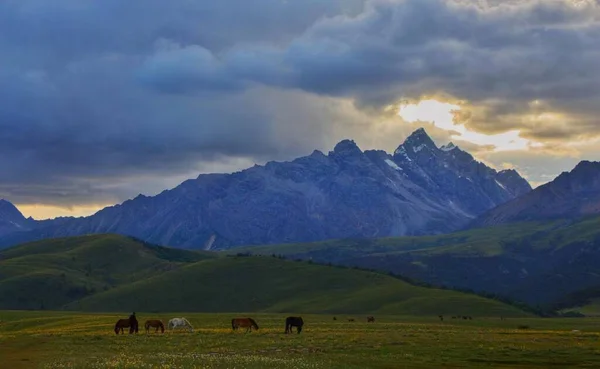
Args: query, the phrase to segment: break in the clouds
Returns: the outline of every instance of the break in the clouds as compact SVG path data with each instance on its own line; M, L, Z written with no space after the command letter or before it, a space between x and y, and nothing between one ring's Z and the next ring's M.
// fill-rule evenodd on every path
M209 1L108 0L84 2L77 0L11 0L0 2L0 195L20 204L44 204L63 207L113 203L141 193L153 193L200 172L237 170L253 162L290 158L318 149L328 150L339 139L352 137L364 148L376 147L391 150L415 127L392 112L403 103L431 99L458 106L449 127L439 124L431 130L438 139L456 138L473 147L478 157L499 167L514 166L523 170L533 182L545 182L580 159L599 159L594 146L600 134L600 72L600 6L593 0L486 1L482 0L233 0ZM506 151L495 150L503 141L476 140L480 137L508 137L512 134L527 145Z

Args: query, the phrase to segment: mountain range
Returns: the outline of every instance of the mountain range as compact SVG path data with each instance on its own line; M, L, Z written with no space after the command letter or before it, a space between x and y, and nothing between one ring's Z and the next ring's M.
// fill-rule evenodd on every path
M343 240L331 240L313 243L256 247L241 250L262 254L273 253L291 258L310 259L319 262L362 267L392 272L435 285L491 293L532 304L547 307L568 307L573 303L600 300L600 162L581 161L572 171L563 173L554 180L485 213L463 231L438 236Z
M108 207L91 216L82 218L63 218L37 222L26 219L5 200L0 208L0 247L39 239L102 233L114 233L132 236L157 244L204 250L225 249L236 246L315 241L338 238L362 238L438 234L457 230L472 222L478 216L495 207L531 191L530 185L514 170L497 171L476 160L469 154L451 143L438 148L423 128L412 133L392 154L379 150L362 151L352 140L342 140L327 154L317 151L289 162L272 162L230 174L208 174L186 181L175 188L151 197L140 195L119 205Z

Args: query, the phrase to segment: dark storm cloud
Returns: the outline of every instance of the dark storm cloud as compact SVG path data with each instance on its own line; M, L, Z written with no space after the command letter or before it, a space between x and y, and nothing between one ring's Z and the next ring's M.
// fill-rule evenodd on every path
M362 136L380 137L364 124L367 111L375 121L380 108L399 99L442 93L469 101L471 112L465 111L466 124L481 131L496 132L516 127L532 138L577 132L577 136L597 131L596 109L599 101L599 11L596 2L584 1L577 7L566 1L510 1L494 7L474 6L485 1L403 0L371 1L364 7L364 0L224 0L216 1L108 0L83 2L79 0L9 0L0 2L0 185L0 196L22 203L51 201L63 204L123 199L146 189L143 183L193 172L206 165L238 158L260 161L291 157L330 145L334 139ZM558 124L542 129L523 120L509 118L530 113L529 100L544 100L544 109L574 115L577 129L567 132ZM362 112L347 105L351 99Z
M255 47L251 44L215 55L219 73L227 73L234 81L251 81L283 87L299 88L316 93L357 98L359 104L381 106L395 102L400 96L412 98L441 92L488 108L467 122L470 127L487 132L500 132L512 128L511 123L500 119L499 103L513 114L530 112L528 102L540 99L561 113L577 114L581 100L588 100L596 107L600 98L600 74L596 71L600 62L600 6L594 1L534 1L510 2L494 6L482 6L477 2L456 2L447 0L395 1L369 1L364 12L356 16L339 16L321 20L284 46ZM251 69L239 70L231 61L238 54L252 55ZM519 124L531 136L537 135L535 127ZM201 79L196 88L203 89L207 83ZM181 68L185 69L188 60L181 60ZM593 129L598 127L597 120L589 115L594 120ZM190 74L192 81L198 71ZM539 130L540 138L544 137L543 130ZM215 70L213 64L205 70Z

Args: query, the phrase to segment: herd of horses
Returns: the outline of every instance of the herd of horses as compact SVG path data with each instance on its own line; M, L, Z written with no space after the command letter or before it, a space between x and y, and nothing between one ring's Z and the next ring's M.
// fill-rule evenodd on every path
M114 330L117 335L120 333L124 335L124 329L129 327L129 334L138 333L139 331L139 323L134 313L127 319L120 319L116 322ZM250 332L253 328L258 331L259 327L255 320L251 318L234 318L231 322L232 330L236 331L240 328L246 328L246 332ZM296 327L298 335L301 331L304 324L302 317L287 317L285 323L285 333L292 333L293 327ZM187 329L191 332L194 332L193 327L187 319L183 318L174 318L168 321L167 327L171 330L179 328L183 328ZM165 327L162 321L157 319L150 320L147 320L144 325L147 334L151 328L155 328L156 334L160 328L161 333L164 333Z

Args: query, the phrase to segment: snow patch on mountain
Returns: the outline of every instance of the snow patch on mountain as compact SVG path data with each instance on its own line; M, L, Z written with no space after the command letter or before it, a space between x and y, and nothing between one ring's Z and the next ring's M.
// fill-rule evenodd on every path
M396 170L402 171L402 168L400 167L395 163L392 160L388 159L383 160L391 167Z

